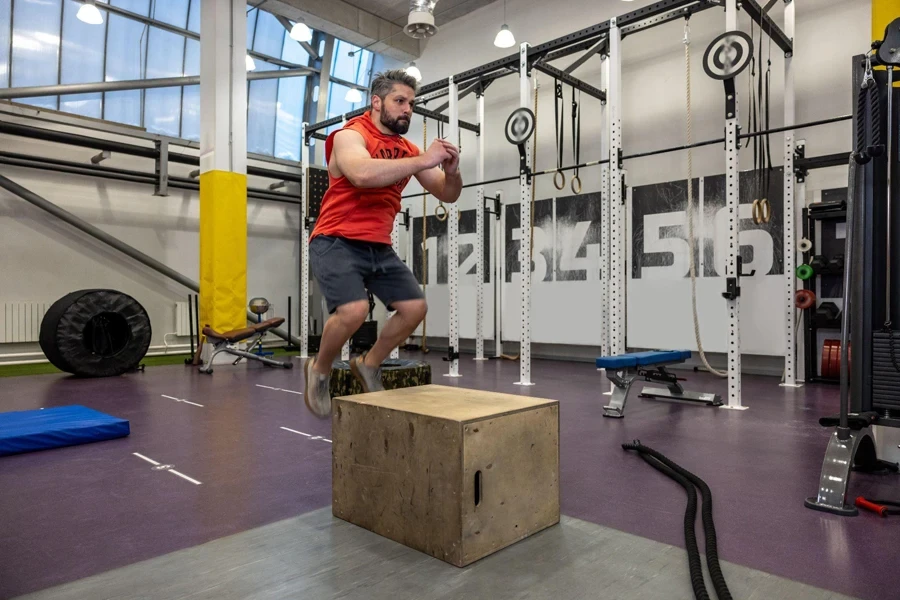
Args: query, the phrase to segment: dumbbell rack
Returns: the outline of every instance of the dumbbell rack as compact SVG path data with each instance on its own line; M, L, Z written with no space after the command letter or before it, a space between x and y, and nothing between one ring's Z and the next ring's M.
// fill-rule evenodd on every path
M843 309L836 319L825 319L816 316L815 309L821 302L817 288L820 275L816 274L811 278L802 282L804 289L814 292L817 297L815 307L803 311L805 364L805 382L810 383L818 383L839 384L839 378L824 377L820 375L821 356L819 355L818 332L824 329L836 331L835 337L839 337L843 314ZM812 249L803 255L803 262L806 263L810 257L814 256L819 248L816 233L816 222L828 220L846 221L846 210L827 210L810 212L809 208L802 208L802 235L812 243Z

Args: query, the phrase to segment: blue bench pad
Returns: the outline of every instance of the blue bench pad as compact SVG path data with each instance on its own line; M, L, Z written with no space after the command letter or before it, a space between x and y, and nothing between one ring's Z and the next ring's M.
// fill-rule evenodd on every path
M80 405L73 405L55 408L0 413L0 456L107 440L128 436L130 432L130 421L111 416Z
M633 367L682 362L691 357L691 351L686 350L672 351L649 351L624 354L616 356L600 357L596 358L596 367L607 369L623 369Z

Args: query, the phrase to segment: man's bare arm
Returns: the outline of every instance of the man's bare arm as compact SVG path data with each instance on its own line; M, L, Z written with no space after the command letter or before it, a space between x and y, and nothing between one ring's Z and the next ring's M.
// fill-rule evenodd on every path
M445 203L454 203L459 198L463 184L461 175L458 169L459 163L459 157L458 150L451 144L444 142L446 148L450 155L448 159L442 163L444 171L436 167L418 172L416 177L422 186L439 200Z
M344 130L334 136L333 162L336 168L335 176L344 176L355 186L361 188L376 188L389 186L403 179L411 176L425 169L429 169L444 160L449 154L442 146L429 148L428 152L418 156L396 159L377 159L370 156L366 148L364 138L358 132L351 130Z

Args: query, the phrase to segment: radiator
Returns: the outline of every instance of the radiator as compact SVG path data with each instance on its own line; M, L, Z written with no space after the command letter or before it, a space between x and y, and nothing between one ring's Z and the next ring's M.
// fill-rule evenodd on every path
M186 337L191 335L191 318L190 314L191 310L189 302L176 302L175 307L176 323L175 332L177 336L184 336ZM194 323L194 329L196 332L196 323Z
M3 304L3 314L0 323L0 343L15 343L38 342L40 331L41 321L52 303L30 302L11 302Z

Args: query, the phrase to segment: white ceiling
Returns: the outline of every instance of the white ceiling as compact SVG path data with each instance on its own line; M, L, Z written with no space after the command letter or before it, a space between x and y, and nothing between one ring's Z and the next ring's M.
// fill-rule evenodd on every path
M406 24L409 12L409 0L344 0L348 3L358 8L401 26ZM451 21L499 0L438 0L434 11L436 25L439 27Z

